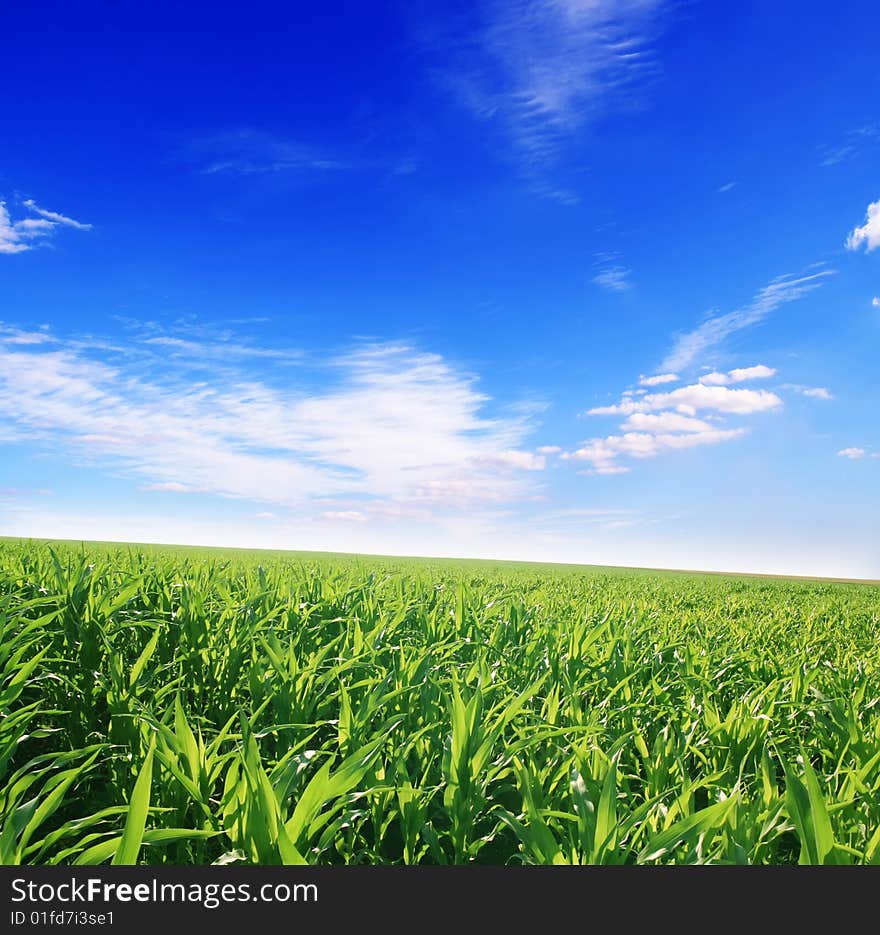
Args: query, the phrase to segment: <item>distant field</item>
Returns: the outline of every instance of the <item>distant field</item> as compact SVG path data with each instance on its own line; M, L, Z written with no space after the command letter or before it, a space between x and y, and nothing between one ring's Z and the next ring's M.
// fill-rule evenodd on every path
M0 550L0 863L154 863L483 864L648 863L880 863L880 589L878 585L551 565L6 540Z

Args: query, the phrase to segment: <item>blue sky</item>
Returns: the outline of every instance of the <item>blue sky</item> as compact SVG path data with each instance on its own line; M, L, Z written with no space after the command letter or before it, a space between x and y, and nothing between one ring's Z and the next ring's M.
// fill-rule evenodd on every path
M792 2L723 5L693 0L541 0L517 2L208 6L153 3L148 10L21 4L5 14L0 189L0 534L542 560L880 578L880 379L880 78L876 47L880 10L844 0L829 19Z

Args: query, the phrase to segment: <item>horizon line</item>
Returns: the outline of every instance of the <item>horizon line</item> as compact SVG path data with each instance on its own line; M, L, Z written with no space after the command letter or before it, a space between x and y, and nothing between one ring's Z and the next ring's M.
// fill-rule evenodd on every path
M658 572L685 575L704 575L720 577L739 577L763 579L876 586L880 585L880 579L736 571L713 569L693 569L652 566L639 566L552 561L510 558L485 558L469 556L436 556L395 553L370 553L338 551L209 545L202 544L121 540L96 540L0 535L0 544L7 542L34 542L48 545L54 542L98 546L103 545L163 548L204 549L225 551L324 556L328 557L337 556L352 558L402 559L415 561L464 562L482 562L541 566L550 565L564 568L607 569L636 572Z

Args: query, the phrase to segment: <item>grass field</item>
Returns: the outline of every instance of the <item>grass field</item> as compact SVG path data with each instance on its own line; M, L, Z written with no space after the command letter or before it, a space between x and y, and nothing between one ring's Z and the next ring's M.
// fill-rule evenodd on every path
M191 863L558 863L880 863L880 586L555 566L31 542L0 540L0 859L4 864Z

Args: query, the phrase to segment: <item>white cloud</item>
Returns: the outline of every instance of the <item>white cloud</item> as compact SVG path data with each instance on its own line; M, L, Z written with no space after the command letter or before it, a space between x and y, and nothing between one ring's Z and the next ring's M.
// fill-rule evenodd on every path
M777 371L764 365L757 365L746 368L739 368L731 370L726 373L712 372L701 376L699 382L704 385L721 386L743 382L756 379L767 379L776 375Z
M837 452L838 456L854 460L861 459L865 457L867 453L864 448L856 447L848 447Z
M880 308L880 297L874 297L872 300L872 306L876 308Z
M358 511L351 510L347 511L326 511L320 514L322 518L333 521L352 522L365 522L368 518L365 513Z
M868 205L866 216L866 222L863 226L855 228L849 235L846 242L847 249L856 250L864 245L868 253L880 245L880 199Z
M22 433L79 462L139 478L154 490L210 493L308 510L313 497L364 496L397 504L465 508L475 503L512 501L533 491L526 477L544 466L544 455L523 450L521 444L532 427L527 416L485 415L490 400L476 388L475 378L457 370L440 356L394 345L366 346L324 364L322 388L311 392L271 388L247 371L248 359L210 379L191 381L176 368L162 368L148 374L131 354L120 355L113 365L95 359L77 342L55 342L48 351L41 346L11 346L0 341L0 430Z
M39 217L27 217L13 222L5 203L0 200L0 254L15 254L29 250L52 235L58 227L65 226L87 231L92 227L57 213L39 208L31 199L23 202L26 209Z
M782 406L782 400L775 394L766 390L734 389L718 384L770 376L776 372L762 365L753 367L706 375L701 382L680 387L667 392L647 393L638 398L624 394L619 403L590 409L587 414L597 416L609 415L626 416L620 427L622 434L590 439L575 451L563 454L563 458L590 462L593 473L612 474L630 470L619 462L620 458L646 459L673 451L726 442L740 437L746 433L746 427L726 427L722 417L733 415L745 416L777 409ZM714 413L705 419L695 417L700 411Z
M273 520L278 518L276 514L270 511L260 511L255 514L257 518L268 520Z
M732 190L736 186L736 182L728 182L718 188L717 191L719 193L726 193Z
M558 446L552 445L544 445L546 446L541 446L536 449L538 454L547 455L552 455L560 453L562 449Z
M757 365L752 367L732 369L728 373L732 383L737 383L757 379L766 379L771 378L777 374L776 369L768 367L764 365Z
M732 389L721 386L708 386L701 384L692 384L664 393L648 394L637 400L626 399L615 405L593 408L587 412L591 415L609 415L656 411L664 409L675 409L686 414L701 410L743 415L770 410L782 406L782 400L775 394L766 390Z
M707 430L680 434L676 433L653 434L646 432L631 432L591 440L567 456L572 460L589 462L597 473L619 473L621 467L615 460L622 456L640 459L652 458L667 452L720 443L740 437L745 433L745 429L716 429L711 427Z
M651 387L678 381L680 377L675 373L663 373L650 376L640 375L639 382L640 386L647 387Z
M10 254L22 252L30 249L29 239L30 235L23 230L20 223L13 223L5 204L0 201L0 253Z
M798 277L781 276L760 291L749 305L735 311L710 317L694 330L678 337L671 351L660 367L664 370L677 371L685 368L711 348L720 343L731 334L760 322L780 306L798 299L821 287L827 277L834 274L832 270L824 270Z

